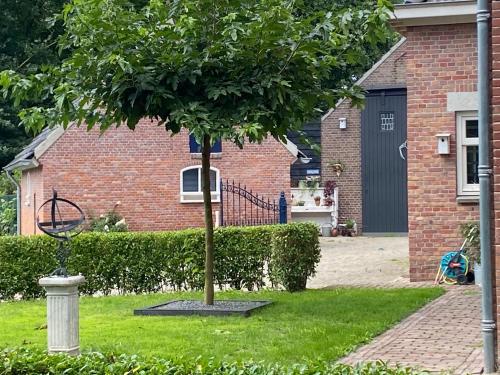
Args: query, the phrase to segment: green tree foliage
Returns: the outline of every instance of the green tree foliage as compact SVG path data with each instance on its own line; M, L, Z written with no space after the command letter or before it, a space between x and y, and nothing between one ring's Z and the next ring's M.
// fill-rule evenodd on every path
M349 84L358 79L392 47L400 37L391 27L378 29L378 41L374 43L367 41L361 43L357 46L362 52L353 54L346 65L338 67L326 80L325 85L333 88L338 87L339 82L345 81L345 84ZM378 6L377 0L338 0L334 1L328 0L303 0L302 12L298 15L305 16L320 11L330 11L334 13L340 13L352 10L371 12ZM359 31L356 22L351 23L351 32L355 33ZM391 0L395 4L402 3L403 0Z
M0 236L9 235L14 235L16 232L16 199L9 199L6 197L0 197Z
M20 118L27 128L38 132L47 125L76 123L105 130L123 124L133 130L141 118L157 119L171 135L187 129L202 146L202 166L206 232L205 303L213 304L213 225L209 174L211 145L218 139L230 141L242 147L245 142L260 142L269 136L282 140L289 131L300 131L303 124L317 115L321 102L332 106L340 98L347 97L359 105L363 98L359 90L346 85L343 77L335 84L326 82L364 57L364 45L376 45L384 37L392 3L388 0L378 0L377 6L370 9L348 9L336 12L324 11L307 13L303 3L292 0L173 0L152 0L144 7L134 6L126 0L74 0L65 6L62 18L65 26L65 33L60 41L60 48L68 54L61 63L39 74L24 75L14 71L5 71L0 74L0 85L5 95L13 98L15 106L28 99L53 99L53 107L32 106L21 110Z
M61 24L51 28L48 18L61 11L65 0L15 0L15 1L2 1L2 17L0 17L0 70L12 69L24 74L34 73L38 71L43 64L51 64L60 62L57 52L56 38L62 31ZM0 169L10 162L20 150L30 139L25 130L19 126L18 109L13 108L9 102L0 98Z

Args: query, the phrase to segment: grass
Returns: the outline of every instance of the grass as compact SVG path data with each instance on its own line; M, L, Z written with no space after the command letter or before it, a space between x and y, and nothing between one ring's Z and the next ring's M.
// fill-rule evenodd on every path
M102 297L97 298L87 297L81 298L80 311L80 325L81 347L83 351L95 350L166 357L213 357L219 360L254 360L287 364L315 359L335 360L384 331L433 299L441 295L444 290L437 288L415 289L353 289L313 290L292 294L284 292L268 291L254 293L226 292L217 294L217 299L271 299L274 303L248 318L238 317L159 317L132 316L133 309L161 303L167 300L182 298L202 298L200 293L181 293ZM0 347L26 346L44 348L46 343L45 314L45 300L0 303Z

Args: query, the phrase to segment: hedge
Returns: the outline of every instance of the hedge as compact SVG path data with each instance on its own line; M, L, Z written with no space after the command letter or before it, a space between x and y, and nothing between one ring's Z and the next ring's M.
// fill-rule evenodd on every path
M201 228L174 232L122 233L83 233L72 241L68 269L71 274L83 274L87 280L80 289L83 294L90 295L101 293L106 295L116 290L122 293L146 293L169 289L182 290L201 290L204 284L204 232ZM218 228L215 233L215 281L221 288L230 287L236 289L256 289L266 286L281 286L290 291L304 290L307 277L314 275L320 256L317 226L310 223L293 223L285 225ZM38 285L38 279L52 272L57 266L55 258L56 241L46 236L15 237L0 237L0 299L11 299L16 296L26 299L43 296L43 291Z
M423 373L409 368L397 367L390 367L382 362L370 363L353 367L345 364L330 364L326 362L317 362L305 364L299 364L288 367L277 364L251 363L220 363L213 361L204 362L199 358L194 360L184 359L172 360L153 358L147 360L136 356L94 353L73 357L62 354L54 355L48 355L44 352L22 348L23 349L5 350L0 353L0 375L14 374L21 375L34 375L38 374L49 375L104 374L111 375L137 374L160 375L189 375L193 374L228 375L234 374L243 375L276 375L280 374L299 375L307 374L324 375L411 375Z

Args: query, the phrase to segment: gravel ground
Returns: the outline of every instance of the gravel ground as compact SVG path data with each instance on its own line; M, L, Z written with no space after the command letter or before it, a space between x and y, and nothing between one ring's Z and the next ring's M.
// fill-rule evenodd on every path
M340 237L321 237L322 258L317 270L317 275L308 282L308 288L322 288L336 286L375 286L386 287L421 286L421 283L409 283L408 237L383 237L362 236L358 237Z
M180 300L167 303L155 308L159 310L163 309L176 310L197 310L224 311L245 311L251 308L261 307L269 302L259 301L239 301L231 300L233 301L216 300L213 305L206 305L200 300Z

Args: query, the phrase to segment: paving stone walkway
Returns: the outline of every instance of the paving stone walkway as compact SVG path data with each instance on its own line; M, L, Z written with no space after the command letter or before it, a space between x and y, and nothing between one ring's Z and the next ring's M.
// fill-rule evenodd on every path
M368 344L359 348L341 361L350 364L380 360L391 363L420 368L434 373L461 375L482 373L482 340L480 326L480 289L475 286L447 286L447 293L429 304ZM307 282L309 288L363 287L400 288L432 286L432 282L422 283L410 283L408 268L408 239L404 237L373 237L363 236L351 238L341 237L321 239L322 256L317 275Z
M480 288L473 286L456 286L449 287L445 295L432 302L391 329L340 361L351 364L381 360L394 364L398 364L420 368L431 372L449 374L480 374L482 370L482 342L480 326Z

